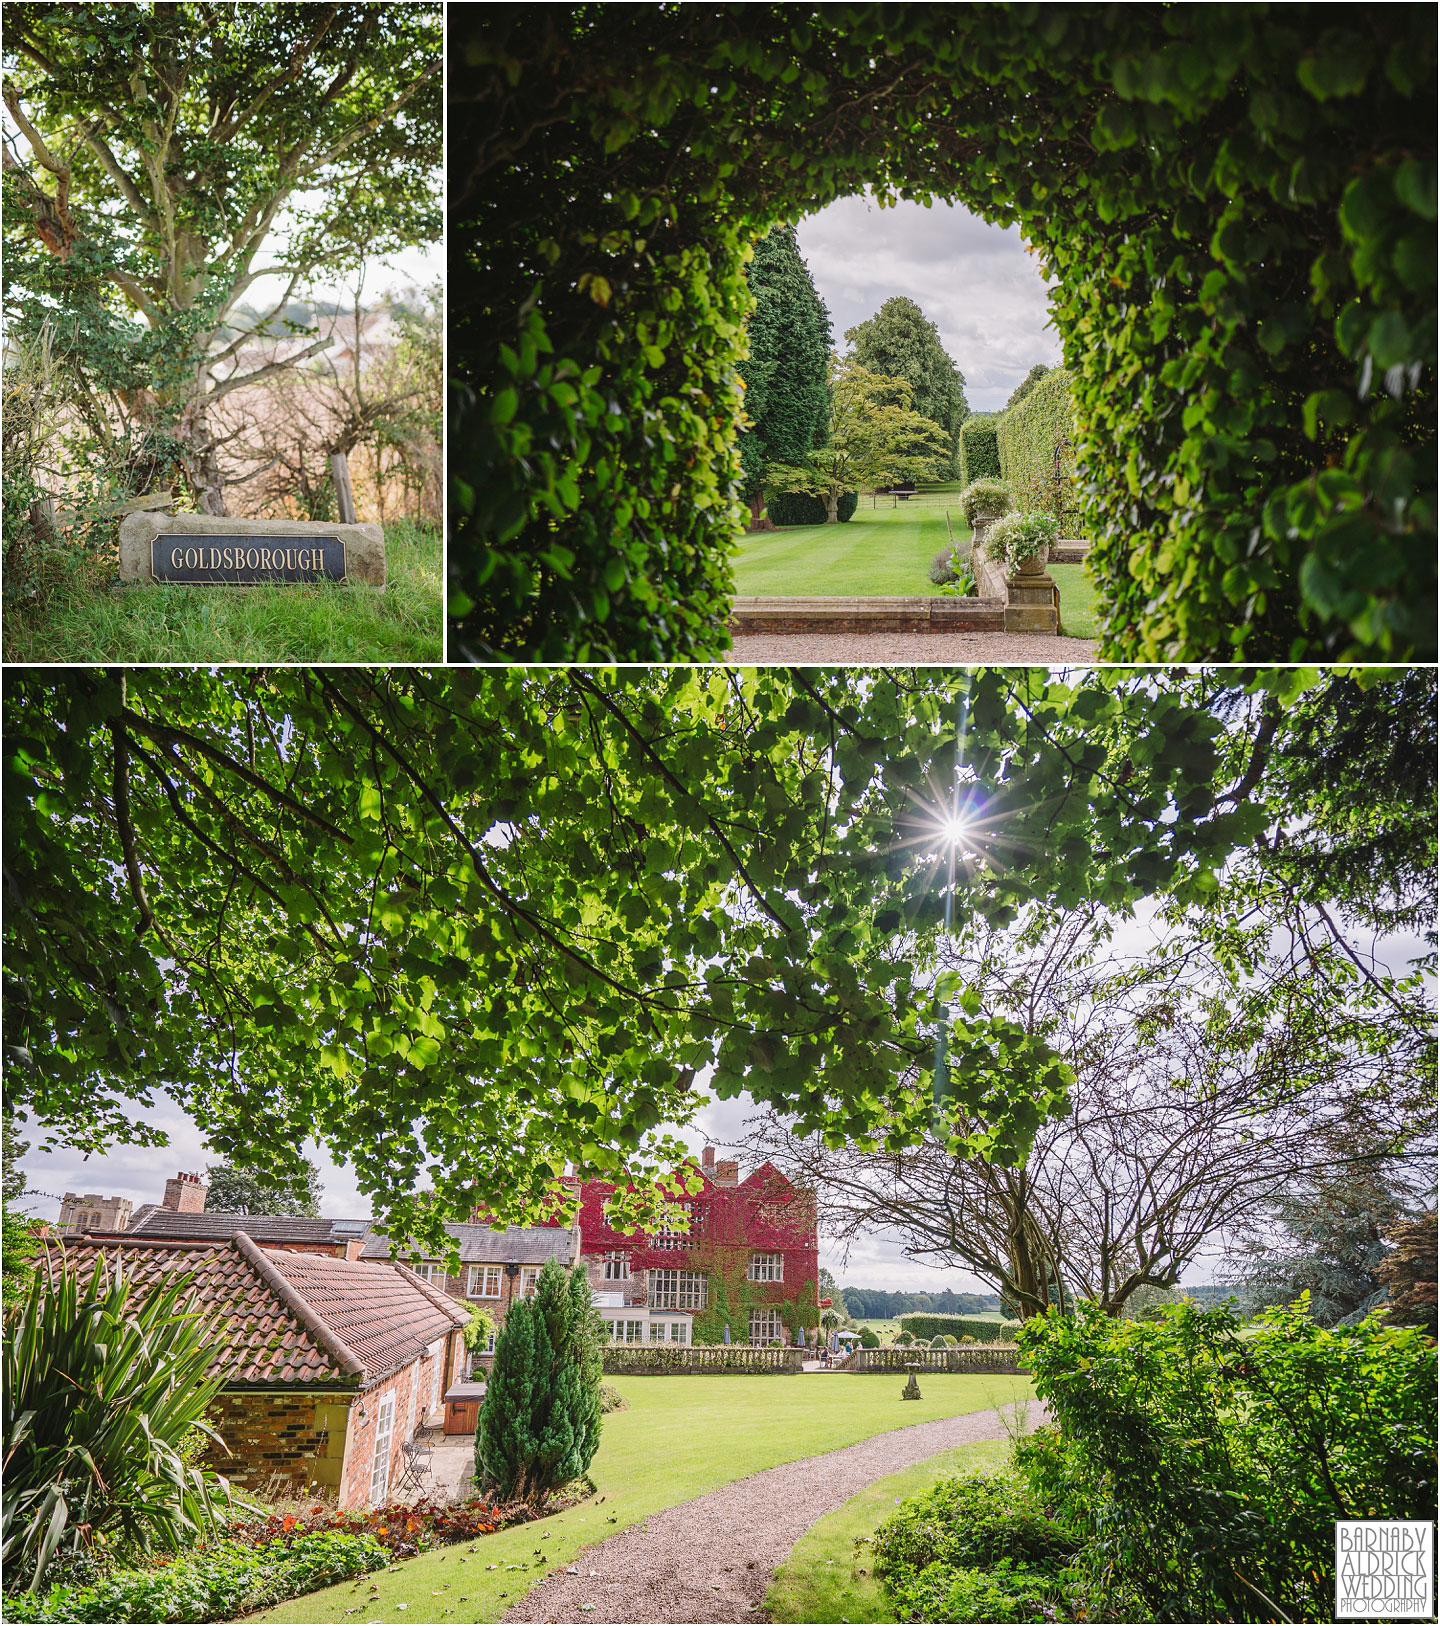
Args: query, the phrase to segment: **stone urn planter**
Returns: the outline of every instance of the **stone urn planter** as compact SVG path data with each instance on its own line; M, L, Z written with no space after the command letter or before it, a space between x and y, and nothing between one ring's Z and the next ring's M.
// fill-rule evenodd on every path
M1036 576L1044 574L1049 555L1049 547L1047 546L1022 560L1018 561L1014 568L1014 574L1022 576Z

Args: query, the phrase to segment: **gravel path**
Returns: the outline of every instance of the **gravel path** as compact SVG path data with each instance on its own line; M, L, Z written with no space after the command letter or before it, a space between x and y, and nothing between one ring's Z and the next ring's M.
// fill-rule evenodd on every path
M1005 1438L1005 1426L994 1410L934 1421L883 1434L844 1449L767 1470L660 1513L582 1552L566 1570L555 1572L503 1615L504 1622L625 1623L751 1622L765 1619L759 1608L775 1571L804 1532L870 1483L955 1446ZM1031 1401L1026 1419L1031 1427L1045 1419L1044 1407Z
M1076 638L993 632L989 633L750 634L737 637L725 658L728 663L748 665L871 665L875 664L932 665L1020 665L1093 664L1098 643Z

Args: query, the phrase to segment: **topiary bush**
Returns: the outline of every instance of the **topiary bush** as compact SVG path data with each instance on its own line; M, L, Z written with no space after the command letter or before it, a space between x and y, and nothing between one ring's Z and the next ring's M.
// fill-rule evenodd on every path
M449 193L452 530L448 545L452 654L523 659L688 660L726 648L732 548L744 528L739 458L749 245L773 225L862 190L957 201L999 225L1020 224L1053 285L1050 309L1073 383L1083 533L1090 538L1104 659L1430 659L1436 649L1434 424L1436 36L1425 7L1057 7L1038 28L1032 8L893 5L659 9L606 5L457 9L450 21Z
M968 484L980 479L1001 479L997 426L999 414L973 414L966 419L960 430L958 458L959 478Z
M873 1330L867 1327L861 1330L860 1341L862 1348L871 1349L880 1347L881 1340Z
M777 492L768 497L766 511L770 519L778 526L825 524L827 518L825 501L822 497L808 493L787 493ZM846 522L854 515L858 504L858 493L845 491L837 502L837 522Z
M1009 486L999 478L986 477L973 480L959 493L958 502L972 528L980 516L996 517L1012 512L1014 505Z
M1075 425L1071 374L1061 367L1044 373L1018 403L1007 410L997 422L997 436L1002 477L1014 498L1014 506L1023 511L1045 511L1053 514L1061 525L1077 525L1079 500L1075 472Z

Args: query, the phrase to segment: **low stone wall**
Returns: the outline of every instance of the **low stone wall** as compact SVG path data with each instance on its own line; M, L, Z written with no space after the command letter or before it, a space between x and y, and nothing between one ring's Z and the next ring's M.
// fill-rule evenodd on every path
M903 1373L907 1367L917 1367L923 1372L991 1373L1020 1375L1018 1346L1013 1345L985 1345L936 1350L892 1348L858 1349L852 1352L841 1365L840 1371Z
M997 596L972 598L945 597L743 597L733 600L730 627L735 637L765 633L941 633L1003 631L1006 597L1003 579Z
M801 1373L804 1352L797 1348L752 1347L747 1345L689 1346L611 1345L603 1350L603 1368L605 1375L672 1375Z

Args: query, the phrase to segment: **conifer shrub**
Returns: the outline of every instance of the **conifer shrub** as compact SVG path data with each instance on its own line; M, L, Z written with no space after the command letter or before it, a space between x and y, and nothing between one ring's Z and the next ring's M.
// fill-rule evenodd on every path
M542 1270L533 1298L512 1305L500 1334L476 1436L476 1481L503 1499L520 1499L535 1507L587 1470L599 1443L602 1407L601 1386L603 1328L593 1308L588 1280L582 1266L568 1273L552 1260Z

